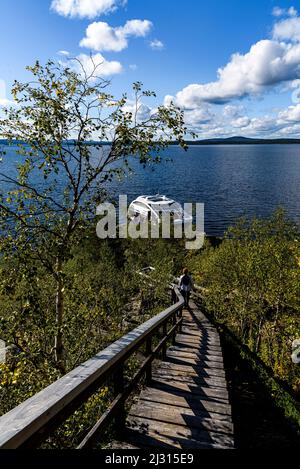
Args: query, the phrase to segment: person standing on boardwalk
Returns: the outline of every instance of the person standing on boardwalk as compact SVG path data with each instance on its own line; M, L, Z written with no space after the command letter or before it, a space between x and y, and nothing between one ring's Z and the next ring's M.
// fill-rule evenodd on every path
M181 293L184 298L184 306L188 309L189 305L190 294L194 286L193 285L193 281L192 277L187 268L183 268L183 276L182 274L179 280L179 288Z

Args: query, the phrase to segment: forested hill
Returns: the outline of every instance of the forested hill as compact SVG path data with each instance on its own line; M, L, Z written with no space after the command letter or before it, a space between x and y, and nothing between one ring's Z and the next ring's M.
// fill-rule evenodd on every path
M300 144L300 139L288 138L267 139L251 138L244 137L240 136L235 136L227 138L218 138L199 140L192 141L186 142L190 145L222 145L231 144L229 145L235 144L239 145L240 144L295 144Z

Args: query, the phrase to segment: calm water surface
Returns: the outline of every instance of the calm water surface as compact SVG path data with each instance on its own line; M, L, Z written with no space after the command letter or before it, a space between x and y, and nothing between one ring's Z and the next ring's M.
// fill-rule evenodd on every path
M238 217L245 215L249 217L258 216L268 216L274 209L280 205L286 208L289 215L300 222L300 145L237 145L191 146L186 153L177 146L171 146L164 152L164 156L173 161L164 161L153 168L143 169L141 165L135 164L135 176L127 177L121 182L113 182L110 186L111 193L115 196L119 194L127 194L130 203L137 195L158 193L164 194L182 203L187 202L201 202L205 204L205 230L208 234L221 236L224 232ZM2 171L13 172L12 166L18 158L15 153L16 148L7 146L8 163L2 164Z
M115 193L127 193L130 200L139 195L158 193L165 194L181 202L203 202L205 206L205 231L211 235L222 235L228 226L241 216L268 216L280 205L286 208L288 214L300 222L300 145L217 145L215 146L191 146L186 153L178 147L171 147L164 153L167 157L172 158L172 162L163 162L153 170L136 167L136 174L131 178L126 179L121 185L113 186Z

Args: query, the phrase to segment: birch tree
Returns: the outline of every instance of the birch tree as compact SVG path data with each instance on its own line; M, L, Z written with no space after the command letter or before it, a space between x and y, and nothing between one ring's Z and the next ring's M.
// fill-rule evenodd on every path
M109 93L110 82L101 78L101 65L93 65L88 73L79 61L76 68L49 61L44 66L38 62L27 68L33 79L26 83L14 82L12 93L16 105L5 110L0 123L0 136L12 143L18 143L18 162L13 171L8 171L8 158L4 150L0 167L0 217L1 249L3 253L16 253L26 259L42 264L54 279L56 286L55 302L56 322L53 352L57 369L63 374L66 370L63 333L64 325L64 264L70 254L70 248L80 241L84 227L95 215L95 207L104 197L108 182L127 171L133 158L145 165L159 160L160 152L174 138L185 149L184 137L186 132L183 113L172 104L167 107L161 106L141 120L139 111L145 99L156 95L152 92L143 90L140 82L133 84L134 104L129 110L126 93L117 99Z

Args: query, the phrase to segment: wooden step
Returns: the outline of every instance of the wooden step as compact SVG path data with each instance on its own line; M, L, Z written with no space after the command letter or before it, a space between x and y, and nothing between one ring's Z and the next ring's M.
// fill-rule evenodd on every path
M144 403L142 402L138 405L133 407L129 415L131 417L147 418L148 419L158 421L164 423L169 423L190 428L195 428L216 433L221 433L232 436L233 432L233 426L230 419L217 419L218 415L213 413L209 415L199 412L194 415L189 408L174 407L171 409L166 405L161 404L161 409L165 413L160 412L158 406L145 401Z
M177 363L175 359L171 359L162 362L161 365L162 368L166 368L173 370L184 372L192 376L203 376L220 378L225 379L225 371L222 369L218 369L203 367L196 365L191 366L179 363Z
M183 324L182 331L176 335L175 344L169 347L164 360L155 360L152 367L152 380L141 392L136 403L132 405L127 418L124 439L125 443L139 448L168 449L230 449L234 447L233 426L221 345L218 331L192 302L192 311L183 310Z
M128 429L126 433L126 440L133 443L146 448L152 447L188 449L203 449L208 448L222 449L234 446L232 436L219 433L203 431L201 429L185 427L153 420L147 418L129 417L127 421Z
M171 393L162 389L157 389L148 387L140 394L140 399L152 402L164 404L170 403L173 412L173 406L183 407L191 411L191 415L195 415L199 413L203 414L214 413L214 418L220 417L221 420L225 419L227 416L231 416L231 406L228 404L222 403L197 396L182 394ZM160 407L156 405L156 408ZM166 406L160 406L163 408Z
M185 373L175 371L171 371L159 369L160 370L152 372L153 379L158 379L162 378L165 379L174 380L190 385L203 386L209 386L215 389L227 389L227 384L225 378L224 380L208 377L193 376L189 376Z
M169 362L175 363L179 363L188 365L197 366L210 369L210 368L224 370L223 363L217 362L210 360L206 360L206 357L200 358L197 357L197 355L190 354L190 356L187 356L180 352L174 351L170 351L170 349L167 353L167 357Z
M170 352L174 352L179 353L182 357L193 358L198 358L200 361L204 359L208 362L219 364L223 367L223 357L218 355L213 355L207 354L207 355L199 353L196 351L191 351L191 349L187 349L177 346L170 346L168 350L168 356Z
M190 394L198 396L203 396L222 402L229 403L229 399L228 392L226 388L219 388L211 386L206 385L201 385L178 380L175 376L174 379L170 379L170 377L159 376L152 380L151 386L159 389L162 388L171 392L177 393L181 391L190 393Z

